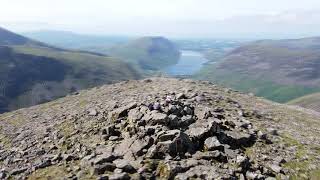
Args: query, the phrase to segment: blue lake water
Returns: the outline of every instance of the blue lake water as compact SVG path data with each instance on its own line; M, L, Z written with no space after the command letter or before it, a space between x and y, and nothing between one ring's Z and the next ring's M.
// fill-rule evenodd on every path
M181 56L179 62L175 65L169 67L164 70L165 73L172 76L185 75L192 75L202 68L202 67L205 63L209 61L209 60L204 57L201 53L193 51L181 51Z

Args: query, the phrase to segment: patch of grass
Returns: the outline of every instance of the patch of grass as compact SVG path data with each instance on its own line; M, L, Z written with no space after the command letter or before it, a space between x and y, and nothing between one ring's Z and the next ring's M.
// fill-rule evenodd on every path
M170 168L168 165L163 162L161 162L158 164L157 171L158 175L159 173L160 178L167 179L169 179L171 177L171 173Z
M67 176L66 168L65 168L61 166L51 166L43 169L39 169L32 173L28 178L28 180L36 180L49 179L53 179L51 180L57 179L57 175L59 175L59 177L62 177Z
M50 180L57 180L62 178L60 177L66 177L70 174L65 170L68 169L64 166L50 166L50 167L39 169L32 173L28 178L28 180L45 180L43 179ZM98 177L92 176L91 177L89 170L85 169L82 170L83 173L81 179L93 180L97 178ZM78 166L78 162L73 162L73 164L69 166L71 166L71 168L75 166Z
M245 155L249 157L249 158L253 158L252 157L254 153L254 148L253 147L249 148L251 147L245 149Z
M295 156L298 159L300 159L306 156L307 155L307 150L305 146L300 143L296 140L291 137L287 134L284 134L282 135L283 141L287 146L295 146L297 149Z
M11 143L10 139L6 136L2 134L0 134L0 144L6 148L10 148L11 147Z
M290 175L290 179L294 180L305 179L309 179L312 177L319 177L319 172L318 170L312 171L309 169L314 160L314 157L310 154L308 154L308 151L305 146L300 143L299 142L288 135L283 135L283 142L287 144L286 145L290 146L294 146L297 148L296 151L295 157L296 159L289 162L286 162L283 166L287 168L291 169L295 171L295 174ZM309 156L307 160L302 159L306 156Z
M310 161L304 161L302 162L289 162L284 164L284 167L292 169L296 171L296 173L292 175L290 175L290 180L297 180L304 179L319 180L320 178L320 169L318 169L310 171L309 169Z
M310 179L313 180L319 180L320 178L320 169L318 169L316 170L311 172Z
M70 121L66 121L58 125L57 129L61 130L62 134L63 132L64 137L68 138L74 131L75 130L74 125L74 123Z
M87 105L88 103L88 101L83 99L81 101L80 99L79 106L79 107L83 107Z
M21 114L17 113L15 113L15 114L9 117L3 119L6 119L6 122L12 125L13 126L19 127L20 126L26 123L25 119Z

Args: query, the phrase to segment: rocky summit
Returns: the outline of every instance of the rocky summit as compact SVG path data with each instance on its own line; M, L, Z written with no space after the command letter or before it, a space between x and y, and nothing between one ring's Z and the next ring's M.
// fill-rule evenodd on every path
M180 79L154 78L138 81L129 81L88 90L48 103L0 115L0 179L120 179L251 179L316 179L320 177L320 140L319 134L320 120L319 115L300 108L277 104L248 94L244 94L216 86L213 83Z

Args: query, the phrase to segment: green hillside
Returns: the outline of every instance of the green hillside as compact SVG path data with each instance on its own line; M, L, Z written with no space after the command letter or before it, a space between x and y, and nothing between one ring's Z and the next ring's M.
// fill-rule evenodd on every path
M315 93L313 94L307 95L293 100L287 103L290 105L296 105L309 109L314 110L320 112L320 93Z
M262 96L277 102L285 102L312 93L320 91L320 75L319 71L320 65L320 38L304 38L306 39L288 40L281 40L277 41L273 40L268 40L253 42L238 48L222 58L219 63L205 67L195 78L210 80L229 87L246 92L251 92L259 96Z
M48 45L43 45L19 35L14 36L14 33L10 33L10 41L4 39L0 39L0 112L5 112L49 101L83 89L98 86L104 84L116 82L123 80L134 79L140 78L141 74L130 65L118 59L103 55L78 51L70 51L52 47ZM0 34L4 34L9 32L0 30Z

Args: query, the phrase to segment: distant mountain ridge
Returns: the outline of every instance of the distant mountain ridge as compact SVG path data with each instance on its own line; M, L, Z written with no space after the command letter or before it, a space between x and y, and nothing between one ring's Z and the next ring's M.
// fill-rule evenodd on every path
M158 36L153 36L137 38L122 36L113 36L91 35L79 34L66 31L37 31L33 32L27 32L23 33L25 36L63 48L80 50L113 56L131 64L143 71L156 71L165 67L176 64L180 56L179 48L175 43L164 37Z
M158 70L177 63L180 57L180 52L178 48L174 43L167 39L163 37L158 37L144 37L131 41L124 45L117 46L109 50L109 54L112 56L118 57L141 68L145 70Z
M258 95L280 102L285 102L304 95L315 92L320 91L320 38L316 37L311 38L296 39L284 40L263 40L250 43L242 46L234 50L223 58L219 63L206 68L203 72L202 78L214 80L223 84L240 90L253 92Z
M63 48L68 49L72 49L81 50L99 53L104 54L108 54L108 49L113 46L127 43L132 38L124 36L111 36L95 35L79 34L72 32L67 31L47 30L42 30L40 31L27 32L21 33L25 36L43 42Z

